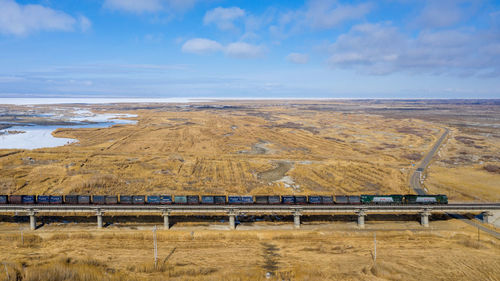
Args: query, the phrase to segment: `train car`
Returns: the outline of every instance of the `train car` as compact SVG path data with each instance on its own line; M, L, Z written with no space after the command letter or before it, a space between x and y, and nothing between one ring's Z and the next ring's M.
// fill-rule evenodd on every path
M119 198L119 204L123 204L130 205L132 204L132 196L130 195L120 195Z
M114 195L106 195L105 198L105 204L108 205L113 205L118 204L118 196Z
M280 196L278 195L270 195L272 196L268 196L268 204L280 204L281 200L280 201Z
M49 204L50 202L50 196L48 195L38 195L37 198L37 204Z
M285 196L281 196L281 203L284 204L288 205L295 204L295 197L292 195L283 195Z
M307 197L305 196L294 196L295 198L295 204L304 205L302 204L307 204Z
M22 204L35 204L36 202L36 196L32 195L22 195Z
M403 204L403 195L361 195L361 200L362 204L369 204L374 205L372 204L381 205L398 205Z
M183 196L177 195L175 196L174 197L174 203L177 204L187 204L187 196Z
M8 198L8 202L11 204L22 204L22 195L9 195Z
M200 203L200 199L198 195L191 195L187 196L187 204L192 205L196 205Z
M136 196L132 196L132 203L136 205L146 204L145 203L145 196L143 195L134 195Z
M63 196L59 195L51 195L49 198L50 204L63 204Z
M324 204L328 205L329 204L334 204L333 196L321 196L321 203Z
M245 196L241 196L241 203L244 204L254 204L253 197L254 196L246 195Z
M353 205L357 205L361 204L361 197L359 196L348 196L349 204Z
M268 196L260 195L256 196L255 197L255 204L266 204L270 203L268 201Z
M311 204L322 204L322 200L321 196L315 195L310 195L312 196L308 196L308 203Z
M222 205L226 204L226 196L224 195L218 195L214 196L214 204L218 205Z
M78 195L78 204L83 204L81 205L90 204L91 202L91 196L89 195Z
M0 204L8 204L8 196L6 195L0 195Z
M106 202L105 196L103 195L93 195L92 198L92 202L93 204L104 205Z
M215 204L215 200L214 196L204 195L202 196L201 197L201 204L206 204L211 205Z
M342 205L349 204L349 200L348 196L342 195L339 195L335 196L335 202L333 203Z
M78 204L78 195L65 195L64 198L63 203L66 204Z
M242 204L241 196L231 195L230 195L226 198L228 198L228 204Z
M404 200L405 204L448 204L448 199L446 195L441 194L439 195L406 195L404 196Z
M156 205L160 204L160 196L156 195L148 195L146 198L146 202L147 204Z
M165 205L169 205L173 203L172 196L168 195L160 195L160 199L159 204Z

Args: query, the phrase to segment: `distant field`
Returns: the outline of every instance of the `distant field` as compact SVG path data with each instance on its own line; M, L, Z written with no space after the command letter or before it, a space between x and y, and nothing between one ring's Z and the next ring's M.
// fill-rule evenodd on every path
M446 146L437 164L432 164L424 185L432 192L450 193L452 199L465 200L498 199L498 185L500 174L481 170L484 165L498 163L499 147L498 129L483 126L479 137L477 132L464 131L452 117L440 113L454 111L463 119L469 117L459 114L460 110L480 110L471 105L451 104L424 104L419 102L327 101L299 101L234 102L229 101L215 103L103 105L77 106L99 112L128 113L137 114L137 125L122 125L101 129L59 129L54 136L76 138L80 142L62 147L20 151L0 150L0 193L29 194L107 193L112 194L178 194L182 193L205 194L227 194L231 193L250 194L268 193L279 194L309 194L412 193L408 186L408 179L413 163L417 163L438 137L443 125L452 129L451 144ZM466 182L445 179L454 177L458 169L469 169L473 164L479 172L462 175ZM489 123L496 122L495 105L476 105L490 108L481 112L489 116ZM489 179L476 188L472 182L483 175ZM447 161L454 157L469 157L471 161ZM42 106L37 110L50 111L50 107ZM474 123L486 121L468 120ZM486 163L483 157L490 157Z

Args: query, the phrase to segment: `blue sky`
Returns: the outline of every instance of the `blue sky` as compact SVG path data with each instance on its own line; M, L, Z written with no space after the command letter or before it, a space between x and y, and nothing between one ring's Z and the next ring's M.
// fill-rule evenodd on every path
M42 0L38 1L0 0L0 97L167 97L322 98L500 98L500 1L412 1L406 0L350 1L320 0L298 1L146 0Z

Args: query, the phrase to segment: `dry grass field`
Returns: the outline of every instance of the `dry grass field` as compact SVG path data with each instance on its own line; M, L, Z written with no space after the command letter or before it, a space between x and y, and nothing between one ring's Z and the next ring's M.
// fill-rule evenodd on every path
M312 194L409 193L407 179L411 168L439 136L439 125L411 118L399 119L356 111L340 111L305 102L295 104L281 101L277 104L260 102L177 105L170 104L145 107L139 105L91 106L95 112L113 112L137 114L137 125L121 125L100 129L59 129L54 136L76 138L80 142L62 147L28 150L5 150L0 152L0 193L25 194L54 194L87 193L130 194L229 193L252 194L264 193L291 194ZM343 108L342 103L329 102L332 106Z
M266 272L271 274L270 280L477 280L497 280L500 275L500 245L498 240L483 233L478 243L475 229L465 224L449 221L437 221L432 223L432 230L423 230L416 225L386 224L382 228L390 230L336 230L329 226L317 226L309 230L292 231L288 230L262 230L226 232L205 230L185 231L158 231L158 267L154 268L152 230L109 229L101 231L91 231L76 227L45 227L34 233L24 233L22 242L19 230L16 226L4 223L0 237L0 259L4 262L0 272L0 280L8 280L5 269L12 280L124 280L266 280ZM375 231L377 243L376 262L374 262L374 235Z

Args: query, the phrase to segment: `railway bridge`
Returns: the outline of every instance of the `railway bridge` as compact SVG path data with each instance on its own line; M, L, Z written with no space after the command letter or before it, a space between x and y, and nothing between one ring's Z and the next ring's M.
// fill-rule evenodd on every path
M64 216L70 214L74 216L96 216L98 229L103 227L103 216L110 215L158 215L164 218L164 229L170 229L169 216L174 215L196 216L203 215L229 216L229 229L236 229L235 218L240 215L292 215L294 219L294 228L300 228L301 215L324 215L347 214L357 215L358 228L364 228L365 222L365 217L371 214L420 214L422 227L429 227L429 217L433 214L445 214L449 213L460 214L482 214L484 223L489 223L494 213L500 212L500 203L483 203L481 204L458 204L436 205L38 205L6 205L0 206L0 213L21 216L30 216L30 229L35 231L37 215Z

